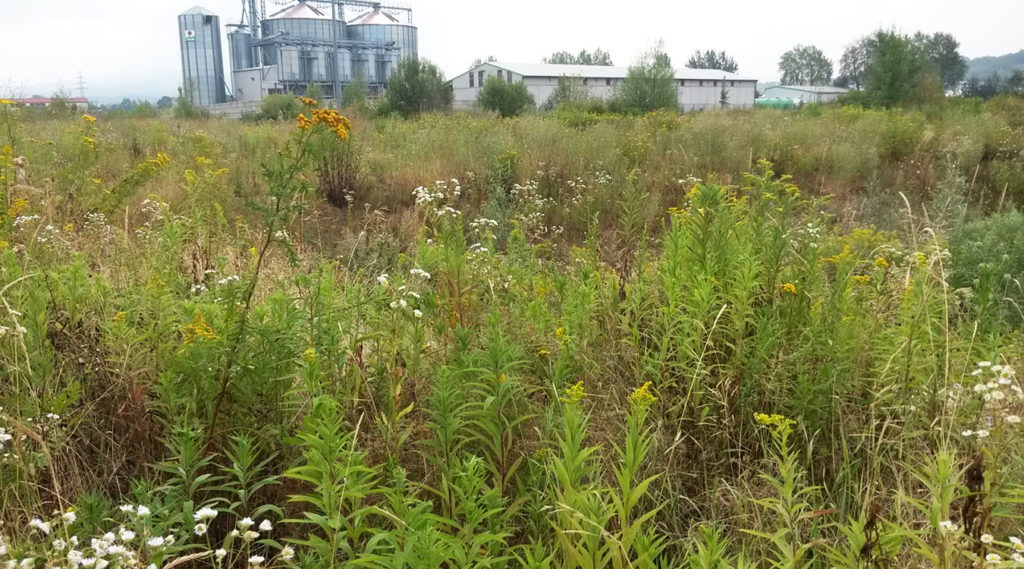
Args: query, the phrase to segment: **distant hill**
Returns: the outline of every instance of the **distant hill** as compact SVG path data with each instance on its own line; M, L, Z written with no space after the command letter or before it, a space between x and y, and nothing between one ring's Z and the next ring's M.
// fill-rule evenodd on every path
M1005 78L1012 74L1016 70L1024 70L1024 49L1018 52L999 56L989 56L976 58L968 60L968 69L966 74L966 78L977 77L982 80L990 77L993 72L997 72L1001 76Z

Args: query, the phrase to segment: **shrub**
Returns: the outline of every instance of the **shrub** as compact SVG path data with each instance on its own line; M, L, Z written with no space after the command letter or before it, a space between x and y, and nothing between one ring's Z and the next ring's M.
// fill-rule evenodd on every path
M390 79L386 95L385 111L399 113L403 118L426 112L446 110L451 108L453 97L452 89L447 85L443 74L437 66L426 60L408 58L399 62Z
M1024 320L1024 286L1024 213L1011 211L964 223L951 232L949 247L951 255L950 283L953 287L971 290L969 305L985 326L1002 321L1018 324Z
M275 95L270 95L263 99L257 118L263 120L293 120L297 118L301 111L301 105L298 99L294 95L280 94Z
M510 83L497 76L491 76L486 81L484 86L478 94L478 104L484 109L498 112L501 117L506 118L517 116L534 105L534 100L527 90L525 83L521 82Z

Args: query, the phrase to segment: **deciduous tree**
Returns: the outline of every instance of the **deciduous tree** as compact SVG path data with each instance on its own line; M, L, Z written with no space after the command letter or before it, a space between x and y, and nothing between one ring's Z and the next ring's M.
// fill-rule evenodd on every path
M814 46L806 46L798 45L782 55L779 64L779 68L782 73L781 83L785 85L828 85L832 79L833 65L820 49Z

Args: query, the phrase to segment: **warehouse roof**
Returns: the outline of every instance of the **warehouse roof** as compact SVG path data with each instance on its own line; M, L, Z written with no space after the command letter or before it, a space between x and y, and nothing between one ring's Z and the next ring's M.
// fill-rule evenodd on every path
M538 64L493 62L487 62L481 65L487 64L528 77L559 77L563 76L601 79L612 78L625 78L628 73L628 67L616 66L583 65ZM722 80L754 81L755 79L742 76L722 70L707 69L677 68L675 72L675 79L710 80Z

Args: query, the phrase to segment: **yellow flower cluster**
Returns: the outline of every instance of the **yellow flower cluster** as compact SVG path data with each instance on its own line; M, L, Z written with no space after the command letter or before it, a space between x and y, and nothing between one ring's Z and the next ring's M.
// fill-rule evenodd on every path
M852 277L852 281L856 284L863 285L869 284L872 280L871 275L856 275Z
M880 257L875 260L874 264L876 268L882 269L886 269L890 266L887 260L882 257Z
M82 120L90 124L95 123L97 119L95 117L88 114L83 114L81 117Z
M197 312L192 322L182 328L183 340L183 344L187 345L199 340L213 340L217 338L212 329L206 322L201 312Z
M837 264L846 260L850 256L851 252L851 247L848 245L844 245L844 250L840 253L836 255L822 259L821 263L830 263Z
M83 136L82 139L83 144L91 149L96 150L96 142L94 138L87 136Z
M794 421L780 414L775 414L769 415L762 413L755 413L754 418L756 422L762 425L773 427L790 428L794 423Z
M640 387L634 390L629 397L629 403L636 408L645 408L656 402L657 398L650 393L649 390L652 384L649 380Z
M314 348L311 347L306 349L302 357L307 363L311 363L315 362L318 358L318 354Z
M303 114L299 114L297 119L298 125L299 130L306 130L311 129L312 123L308 117Z
M321 123L326 125L333 130L340 141L346 141L351 130L351 124L348 119L333 109L322 109L318 108L312 110L313 120L313 124Z
M792 283L787 282L780 285L780 291L786 293L790 294L795 295L797 294L797 290L796 286Z
M18 217L28 206L28 201L24 198L17 198L14 202L8 209L7 213L10 218Z
M565 396L567 397L562 398L562 402L567 403L577 403L586 397L587 395L584 388L584 382L581 380L565 390Z
M0 105L15 105L14 101L12 101L8 99L0 99Z
M123 325L126 321L126 313L122 311L123 312L117 312L114 316L112 320L115 325Z
M307 97L302 96L298 98L300 102L307 106L312 107L317 107L319 103L314 99Z
M14 152L13 148L9 143L0 148L0 155L7 157L12 157Z

